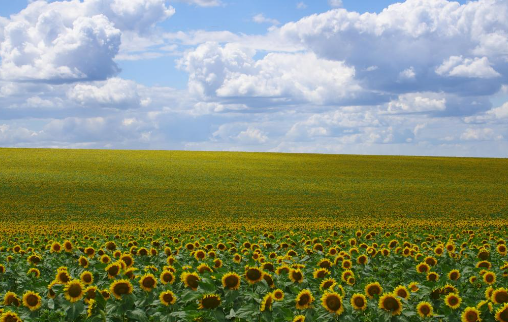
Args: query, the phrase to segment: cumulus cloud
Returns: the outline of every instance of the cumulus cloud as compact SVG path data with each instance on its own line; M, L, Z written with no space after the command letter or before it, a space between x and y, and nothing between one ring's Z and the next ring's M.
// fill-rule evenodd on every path
M462 5L457 2L442 0L408 0L404 2L391 5L379 13L367 13L361 14L343 9L334 9L324 13L311 15L295 22L291 22L271 31L282 39L301 45L321 58L339 61L343 61L357 70L356 77L364 82L366 86L375 90L392 91L436 91L444 89L450 92L470 93L474 92L483 95L490 95L499 89L502 79L499 75L508 76L506 68L501 67L506 65L508 37L508 6L505 0L488 0L470 1ZM452 59L453 64L443 66L453 56L461 59ZM412 80L403 86L401 79ZM371 66L376 66L377 70L367 70ZM489 77L489 83L484 82Z
M284 98L290 101L304 101L316 104L335 103L354 96L362 88L354 81L355 69L341 62L319 59L314 53L270 53L258 60L254 60L255 51L232 44L228 44L222 47L216 43L207 43L197 47L194 51L188 52L179 62L180 66L189 72L189 88L192 92L205 96L215 96L223 98L234 97L247 97L279 99Z
M258 15L254 15L252 19L254 22L262 24L266 23L274 25L277 25L281 23L278 20L270 18L264 16L264 14L256 14Z
M391 101L388 105L388 111L392 113L397 113L401 112L405 113L422 112L444 111L446 108L446 99L444 93L408 93L406 94L399 95L397 100Z
M453 56L448 59L440 66L436 69L436 73L440 75L446 76L457 77L480 78L489 78L502 76L492 68L490 63L487 57L480 58L476 57L473 59L464 58L461 56Z
M122 32L145 32L156 23L165 19L174 13L174 9L166 4L164 0L86 0L82 2L78 1L52 2L38 1L30 3L27 8L15 15L7 22L1 20L0 53L0 78L21 81L45 81L60 82L105 79L118 73L119 69L113 60L120 48Z
M111 78L97 85L83 83L76 85L68 91L67 95L70 99L83 106L97 106L125 109L141 106L142 101L138 92L138 86L135 82L118 78Z
M490 128L469 128L461 134L460 139L463 140L468 141L472 140L476 141L495 140L499 140L503 139L503 135L496 134L494 130Z

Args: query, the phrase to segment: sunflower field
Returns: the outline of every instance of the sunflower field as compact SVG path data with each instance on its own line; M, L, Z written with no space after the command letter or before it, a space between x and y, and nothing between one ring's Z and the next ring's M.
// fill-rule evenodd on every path
M190 152L0 149L0 322L23 321L266 321L467 321L508 321L508 160L498 159L433 158Z

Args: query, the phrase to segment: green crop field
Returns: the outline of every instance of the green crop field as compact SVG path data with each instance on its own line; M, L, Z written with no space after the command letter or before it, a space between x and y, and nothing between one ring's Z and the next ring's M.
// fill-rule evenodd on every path
M0 322L71 321L106 322L227 322L334 322L338 321L401 322L437 321L450 322L508 322L508 159L498 159L214 152L16 149L0 149Z

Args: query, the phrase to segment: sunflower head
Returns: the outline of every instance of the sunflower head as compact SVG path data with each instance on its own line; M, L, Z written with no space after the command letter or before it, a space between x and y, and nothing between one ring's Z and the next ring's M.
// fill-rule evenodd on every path
M292 282L297 283L302 283L303 281L303 276L304 278L302 271L299 269L290 269L289 276Z
M455 269L453 270L451 270L448 274L448 278L451 280L455 281L459 279L461 275L459 270Z
M314 298L311 292L307 289L304 289L300 291L295 300L296 302L296 308L299 309L305 309L309 308L314 300Z
M92 273L88 271L84 271L80 276L80 278L83 283L83 284L88 285L92 283L93 283L94 278Z
M220 306L221 302L221 299L219 295L213 294L208 294L203 296L200 300L199 305L199 309L214 309Z
M0 319L1 322L22 322L22 320L15 312L11 312L7 311L1 314Z
M496 311L496 313L495 317L497 321L502 322L508 322L508 303L506 303Z
M418 315L422 318L431 317L433 314L433 306L428 302L420 302L417 306L416 310L417 310Z
M267 293L263 298L261 302L260 311L262 312L267 311L271 311L272 309L273 304L274 300L274 297L272 293Z
M165 292L161 292L159 297L160 301L163 305L167 306L175 304L177 299L173 292L171 291L163 291Z
M323 307L329 312L338 315L342 314L344 310L343 302L342 298L338 293L325 291L321 298L321 302Z
M34 311L40 308L42 304L41 298L39 294L32 291L28 291L23 294L22 300L24 306L28 308L32 311Z
M293 322L304 322L305 320L305 316L303 315L297 315L297 317L296 315L292 321Z
M254 267L247 267L245 271L245 276L248 281L250 284L254 284L262 280L263 278L263 272L260 268Z
M459 308L462 301L461 297L458 294L454 293L449 293L445 298L444 300L446 305L451 308L454 309L455 309Z
M173 284L175 280L174 273L168 270L164 270L160 275L160 279L161 283L165 285L169 283L169 284Z
M407 299L405 300L409 299L410 295L410 294L406 287L402 285L399 285L394 289L393 293L402 298Z
M377 295L381 295L383 293L383 289L379 283L380 282L372 282L374 283L370 283L365 286L365 293L368 297L372 299L373 297Z
M480 317L480 313L478 309L474 307L467 307L463 312L461 316L461 321L464 322L477 322L481 321Z
M367 307L367 300L365 296L363 294L355 293L351 298L351 303L352 307L356 310L360 310L362 311L366 309Z
M110 288L110 292L115 298L119 300L121 299L123 295L131 294L133 290L133 286L129 280L116 280L111 284Z
M385 293L379 300L378 307L392 314L392 316L399 315L401 314L402 310L402 304L397 295L396 295L392 293Z
M496 281L496 274L493 272L489 272L491 271L484 273L483 278L484 282L490 285L494 284Z
M183 281L185 286L194 290L197 290L199 284L198 283L200 280L200 278L198 274L196 273L187 272L183 272L181 276L181 280Z
M333 278L329 278L324 280L320 283L320 289L323 290L329 289L331 287L336 284L337 284L336 280Z
M157 284L157 280L155 276L153 274L149 273L142 276L139 281L140 287L145 291L149 292L153 290L156 286Z
M285 295L283 291L281 289L277 289L272 292L275 302L276 301L282 301L284 299L284 295Z
M493 291L491 296L492 302L494 302L496 304L501 304L508 303L508 291L504 288L500 288Z
M73 303L79 300L83 297L84 293L84 286L80 280L72 280L65 285L64 290L65 298L72 303Z
M84 294L85 298L84 299L85 303L90 303L90 301L95 300L96 296L98 292L98 288L95 286L89 286L85 289Z

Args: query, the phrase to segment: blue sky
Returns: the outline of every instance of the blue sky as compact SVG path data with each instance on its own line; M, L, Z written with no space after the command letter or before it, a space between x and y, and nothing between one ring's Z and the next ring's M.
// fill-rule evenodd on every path
M132 0L14 1L0 0L0 146L82 148L213 150L508 157L508 3L503 0L454 1L438 0L410 0L401 2L378 0L254 1L202 0Z

